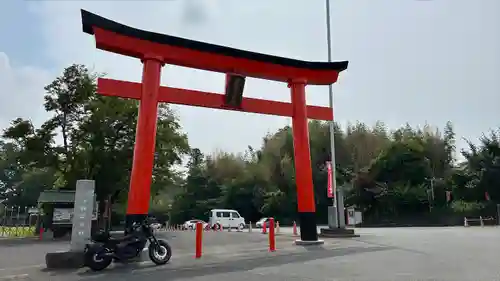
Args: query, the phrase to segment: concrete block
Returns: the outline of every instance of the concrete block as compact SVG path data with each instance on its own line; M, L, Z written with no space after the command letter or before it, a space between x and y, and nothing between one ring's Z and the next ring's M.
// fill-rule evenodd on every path
M75 269L80 268L84 266L84 252L75 252L69 251L67 252L63 252L47 253L45 258L47 269Z

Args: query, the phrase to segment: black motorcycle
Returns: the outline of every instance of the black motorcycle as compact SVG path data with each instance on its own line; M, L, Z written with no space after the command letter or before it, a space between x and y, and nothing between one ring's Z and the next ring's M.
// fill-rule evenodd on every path
M84 257L85 259L85 265L95 271L99 271L104 269L110 265L112 261L123 262L138 257L142 252L149 240L150 243L148 249L149 256L152 262L158 265L162 265L166 263L170 260L172 253L170 245L164 240L156 239L153 228L145 221L138 224L134 224L128 234L122 237L113 237L107 232L101 232L92 236L92 243L86 245Z

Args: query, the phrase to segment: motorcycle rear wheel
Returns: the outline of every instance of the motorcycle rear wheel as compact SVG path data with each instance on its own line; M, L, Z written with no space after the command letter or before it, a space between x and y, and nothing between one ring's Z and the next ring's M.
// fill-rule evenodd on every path
M103 270L108 267L111 263L112 261L112 257L108 256L104 256L100 255L102 251L107 252L107 250L90 250L85 253L85 265L94 271L99 271Z
M151 261L157 265L162 265L167 263L170 259L172 255L172 250L169 244L164 240L156 240L158 241L158 245L152 244L150 244L148 250Z

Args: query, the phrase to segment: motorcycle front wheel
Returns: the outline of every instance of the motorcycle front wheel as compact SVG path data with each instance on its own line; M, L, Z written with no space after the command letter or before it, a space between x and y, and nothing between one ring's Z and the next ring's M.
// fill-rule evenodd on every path
M112 257L104 255L102 255L102 252L107 253L107 250L103 250L91 249L85 253L85 265L94 271L100 271L106 268L110 265L112 261Z
M157 240L159 244L153 244L153 243L149 245L149 256L152 262L156 264L157 265L162 265L167 263L170 259L172 255L172 251L170 245L164 240Z

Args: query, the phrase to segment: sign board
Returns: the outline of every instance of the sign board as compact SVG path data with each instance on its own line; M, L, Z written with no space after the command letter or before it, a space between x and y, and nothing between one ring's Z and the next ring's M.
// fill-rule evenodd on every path
M329 161L327 162L326 162L328 174L327 189L327 197L330 198L334 198L335 196L334 186L333 181L333 176L332 165L330 161Z
M86 243L90 240L91 234L91 222L94 206L94 196L95 182L92 180L78 180L76 186L73 217L72 222L71 251L83 251Z
M72 220L74 216L74 208L54 208L53 215L53 224L59 225L66 224L72 224ZM94 207L91 220L97 220L97 208Z

